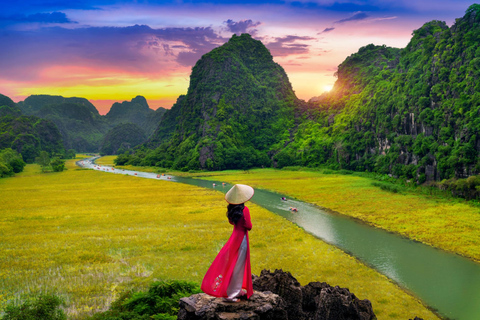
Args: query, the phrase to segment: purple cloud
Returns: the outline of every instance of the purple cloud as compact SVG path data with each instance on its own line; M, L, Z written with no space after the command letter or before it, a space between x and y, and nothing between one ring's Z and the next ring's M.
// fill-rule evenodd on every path
M257 30L255 29L249 31L248 29L256 28L257 26L261 25L261 22L256 22L254 23L251 19L247 20L242 20L238 22L236 22L230 19L229 19L223 23L227 25L227 27L228 31L232 32L238 35L245 33L255 34Z
M29 15L19 14L12 15L8 17L1 18L3 23L63 23L78 23L68 19L65 13L59 12L53 12L51 13L37 13Z
M317 40L311 37L305 36L302 37L298 36L288 35L284 37L274 38L276 39L272 42L265 45L270 51L273 56L285 56L303 54L309 53L309 49L310 45L301 43L295 43L298 41L304 41Z
M97 66L115 68L123 68L130 71L141 72L158 72L163 68L170 69L175 68L175 61L183 66L192 66L204 54L229 40L219 36L211 27L199 28L168 28L154 29L144 25L137 25L128 27L93 27L69 29L58 27L42 28L34 31L6 30L0 34L0 41L5 49L0 51L0 69L4 78L24 80L32 80L39 77L42 69L48 66L81 65L92 67Z
M317 35L321 35L321 34L329 32L335 30L335 28L331 27L330 28L326 28L321 32L317 33Z
M366 13L362 12L357 12L352 16L348 18L343 19L333 22L336 24L341 24L347 22L354 21L363 20L369 17Z
M185 50L178 53L176 60L178 63L184 66L192 66L200 59L202 55L208 52L229 40L228 39L221 37L210 27L198 27L194 28L176 28L156 29L154 34L158 38L167 41L183 42L184 46L175 46Z

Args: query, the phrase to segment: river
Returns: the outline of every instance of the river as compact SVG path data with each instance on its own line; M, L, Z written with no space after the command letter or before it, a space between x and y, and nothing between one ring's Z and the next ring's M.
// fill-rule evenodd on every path
M252 202L293 222L312 235L345 251L378 271L413 293L444 318L463 320L480 320L480 265L466 258L440 250L380 229L372 227L343 215L327 212L314 205L295 200L281 201L282 195L256 188ZM224 192L228 191L231 185L223 182L186 178L135 171L123 170L105 166L98 166L89 160L77 161L79 166L112 173L132 175L139 177L165 180L189 184L206 188L211 188ZM290 207L296 207L298 212L291 212Z

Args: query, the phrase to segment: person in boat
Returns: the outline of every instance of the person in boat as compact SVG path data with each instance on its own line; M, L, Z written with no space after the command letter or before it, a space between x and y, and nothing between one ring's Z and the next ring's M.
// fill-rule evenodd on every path
M233 225L233 231L230 237L218 254L204 276L201 287L202 291L214 297L223 297L225 301L232 302L238 301L239 297L248 299L253 293L253 288L251 271L249 241L248 232L252 229L252 225L249 210L244 203L251 199L254 193L254 189L248 185L236 184L226 193L225 200L229 203L227 207L227 216L229 223Z

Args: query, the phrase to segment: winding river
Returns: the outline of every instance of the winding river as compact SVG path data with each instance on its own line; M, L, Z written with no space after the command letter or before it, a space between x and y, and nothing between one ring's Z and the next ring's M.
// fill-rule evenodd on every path
M251 201L285 218L301 227L307 232L326 242L336 246L374 268L414 294L444 318L463 320L480 320L480 265L466 258L434 248L362 223L345 216L327 212L314 205L295 200L281 201L281 195L256 188L255 194ZM178 182L208 188L213 188L222 192L228 191L231 185L221 182L171 176L164 176L153 173L115 169L110 167L95 165L91 158L76 162L79 166L112 173L132 175L140 177ZM290 207L298 208L298 212L291 212Z

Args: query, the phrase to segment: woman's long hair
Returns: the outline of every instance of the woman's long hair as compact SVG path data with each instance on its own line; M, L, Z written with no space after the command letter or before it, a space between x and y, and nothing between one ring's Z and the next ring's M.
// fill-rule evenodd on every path
M231 221L235 224L241 219L243 215L243 211L245 206L244 203L240 203L242 204L229 204L227 207L227 216L229 220L230 221Z

